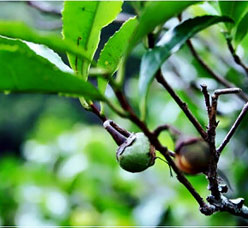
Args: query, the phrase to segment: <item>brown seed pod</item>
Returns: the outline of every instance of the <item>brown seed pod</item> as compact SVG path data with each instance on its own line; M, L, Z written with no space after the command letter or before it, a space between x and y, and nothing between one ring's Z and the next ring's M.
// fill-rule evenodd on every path
M178 168L182 171L188 174L195 174L206 171L208 168L209 163L210 159L210 151L209 146L206 142L201 139L197 138L192 138L185 141L178 142L176 146L175 155L175 163Z

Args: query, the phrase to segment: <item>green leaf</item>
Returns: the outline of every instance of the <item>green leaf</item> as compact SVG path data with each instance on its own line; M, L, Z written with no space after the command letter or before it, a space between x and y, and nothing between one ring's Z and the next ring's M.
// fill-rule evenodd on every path
M237 29L235 33L234 38L235 45L237 48L237 46L243 39L247 34L248 30L248 13L246 13L246 14L240 21L237 27Z
M76 44L83 49L84 49L88 57L88 58L92 60L98 45L100 39L100 35L101 29L110 23L114 20L121 10L122 5L122 1L66 1L64 4L64 9L62 13L63 17L63 35L65 40L69 40ZM89 67L90 66L89 62L78 59L76 55L68 55L71 67L78 73L82 75L85 80L87 79Z
M41 44L45 45L50 48L57 51L68 52L79 56L84 59L91 61L86 55L86 52L71 41L69 40L63 40L62 37L50 32L43 32L37 31L29 27L23 23L22 22L10 21L0 21L0 35L1 35L12 38L16 38L20 39L39 44Z
M142 98L141 107L142 114L144 115L145 109L146 104L145 103L148 89L154 78L156 73L167 58L174 53L180 49L186 41L192 37L198 32L214 24L221 22L233 22L230 18L226 17L214 16L204 16L186 20L167 32L165 34L162 38L157 44L154 48L147 51L142 58L140 74L139 83L139 91Z
M190 5L195 4L198 2L196 1L187 1L183 2L163 1L150 1L152 2L147 2L147 3L139 19L139 23L137 27L134 32L134 34L131 40L130 41L128 50L130 51L144 36L153 31L155 27L163 23L174 16L175 16L180 13L186 8Z
M136 18L131 18L123 24L121 28L108 40L101 52L97 65L98 67L106 69L110 74L110 75L114 74L116 70L117 70L122 58L124 55L127 49L129 42L134 30L137 26L138 22ZM98 86L101 92L104 93L108 82L102 78L98 78Z
M28 47L38 55L39 55L45 58L50 62L54 64L56 67L62 71L70 73L73 73L73 71L69 66L64 63L59 55L51 49L50 49L46 46L29 42L25 41L23 41Z
M88 98L100 100L105 100L98 91L94 86L71 74L61 71L53 64L46 59L38 55L34 52L24 43L20 41L0 37L0 91L4 92L25 93L38 93L61 94L72 96L84 96Z
M138 16L140 12L146 3L145 1L128 1L128 2L133 8L137 15L138 13Z
M234 20L234 24L229 24L231 23L226 24L226 26L229 32L230 32L234 25L238 23L239 21L244 15L247 11L248 3L247 1L219 1L219 5L222 15L223 16L227 16L233 19Z

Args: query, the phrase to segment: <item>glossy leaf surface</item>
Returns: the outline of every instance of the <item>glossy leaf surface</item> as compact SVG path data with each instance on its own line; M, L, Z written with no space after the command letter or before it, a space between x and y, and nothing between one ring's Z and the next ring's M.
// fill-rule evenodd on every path
M38 55L34 52L24 43L20 41L0 38L0 91L4 92L25 93L38 93L61 94L68 96L84 96L88 98L103 100L103 98L94 86L86 82L71 74L61 71L53 64L46 59Z

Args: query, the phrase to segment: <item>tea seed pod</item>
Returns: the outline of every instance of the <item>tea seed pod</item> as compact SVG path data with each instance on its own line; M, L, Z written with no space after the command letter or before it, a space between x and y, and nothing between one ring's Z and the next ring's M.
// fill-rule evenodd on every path
M127 171L132 172L139 172L143 171L155 163L155 149L150 143L147 137L142 132L138 133L130 133L120 127L111 120L106 120L104 124L105 129L109 132L119 146L116 154L117 160L122 168Z
M210 159L210 150L208 144L204 141L200 139L196 138L193 138L188 140L183 142L183 141L176 146L175 157L175 163L178 168L182 171L189 174L195 174L206 171L208 168L209 163Z

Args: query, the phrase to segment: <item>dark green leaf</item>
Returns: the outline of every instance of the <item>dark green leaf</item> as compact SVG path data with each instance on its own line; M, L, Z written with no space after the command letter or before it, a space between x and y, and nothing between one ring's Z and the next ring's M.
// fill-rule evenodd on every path
M150 1L152 2L147 2L147 3L139 19L139 23L137 27L134 32L134 34L131 40L130 39L129 50L130 50L146 35L152 31L157 26L164 23L164 22L180 13L186 8L190 5L198 3L195 1L176 2L170 1Z
M247 1L219 1L219 5L221 12L223 16L227 16L233 19L235 24L237 24L239 21L247 11L248 3ZM227 23L226 26L229 31L233 28L234 24Z
M131 37L134 30L138 23L136 18L131 18L122 25L122 26L108 41L101 52L98 62L98 67L106 69L112 75L117 69L119 65L121 60L127 49L129 43L130 37ZM98 78L98 85L101 92L104 93L107 85L107 81L101 78Z
M46 59L36 54L24 43L20 41L7 39L0 37L0 91L4 92L27 93L41 93L62 94L70 96L84 96L88 98L103 100L103 98L94 86L71 74L61 71L54 65Z
M63 33L65 40L69 40L80 47L84 50L88 57L88 58L92 60L100 39L100 35L101 29L113 21L119 13L121 11L122 1L67 1L64 3L63 18ZM82 75L85 80L88 75L88 71L90 65L88 61L82 61L82 59L78 59L76 55L68 55L71 66L74 70Z
M226 17L212 16L203 16L201 17L197 17L192 19L188 19L188 20L181 23L174 28L165 33L165 34L162 38L158 43L155 48L148 50L142 58L140 74L139 83L139 89L142 100L141 106L142 112L144 112L146 96L149 87L154 78L156 73L167 58L174 53L180 49L184 43L198 32L214 24L221 22L233 22L230 18Z
M234 38L235 44L236 47L243 39L247 34L248 30L248 13L246 13L246 15L242 18L237 27L237 29L235 33L235 34Z

